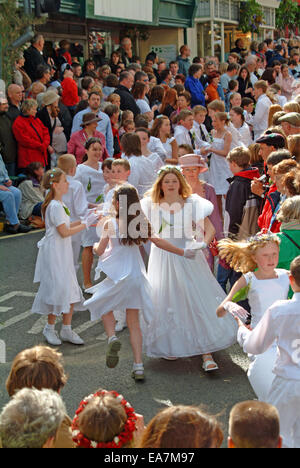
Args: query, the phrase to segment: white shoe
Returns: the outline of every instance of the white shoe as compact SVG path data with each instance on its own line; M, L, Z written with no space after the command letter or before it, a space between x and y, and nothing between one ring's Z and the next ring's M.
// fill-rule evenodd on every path
M69 342L76 345L83 345L84 343L84 342L80 337L79 335L75 333L72 329L62 329L60 335L61 339L65 342Z
M116 332L120 332L125 328L127 328L127 326L126 322L122 321L123 320L118 320L116 324L115 329Z
M57 331L56 333L55 329L50 329L46 326L43 331L43 334L49 344L55 346L60 346L62 343L58 336Z

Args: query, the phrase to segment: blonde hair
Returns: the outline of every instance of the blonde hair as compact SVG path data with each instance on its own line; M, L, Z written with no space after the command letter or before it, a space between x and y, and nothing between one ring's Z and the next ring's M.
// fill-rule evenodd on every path
M229 162L233 162L237 164L240 167L245 168L249 166L250 164L251 154L249 149L248 148L240 147L236 147L229 152L226 158Z
M38 104L36 100L34 99L27 99L22 103L21 108L21 110L23 114L27 115L30 110L34 108L38 108Z
M300 195L297 195L287 199L282 205L277 215L277 219L279 222L283 222L287 223L293 220L298 220L296 221L300 222Z
M293 112L300 113L300 106L298 102L294 101L290 101L285 104L284 103L283 109L286 113Z
M300 134L295 134L297 135L291 135L287 137L288 144L288 148L292 155L295 156L296 159L299 164L300 162Z
M273 122L273 118L275 113L282 111L282 107L281 106L277 104L272 104L269 109L268 120L268 127L274 125Z
M269 233L268 234L258 235L244 241L237 242L230 239L229 238L219 241L218 245L220 258L225 259L228 264L236 271L244 274L256 270L257 264L253 257L257 250L264 247L270 243L270 242L280 245L280 240L275 234Z
M214 100L207 105L207 109L214 110L212 111L219 112L225 112L225 103L223 101L219 100Z
M284 116L286 113L285 111L281 110L282 111L278 111L273 114L272 121L271 125L275 126L279 126L280 124L279 118Z
M259 153L260 151L260 144L258 143L254 143L250 145L249 146L248 148L250 152L250 165L254 165L258 163L263 163L263 159L260 155Z
M67 174L68 174L70 170L74 168L77 165L75 156L71 154L63 154L65 155L61 155L58 160L57 167L63 171Z
M56 168L46 172L43 177L42 186L45 190L49 190L48 194L46 195L44 203L42 205L42 215L44 219L45 217L46 210L51 201L55 198L55 191L53 187L53 183L59 183L60 180L62 175L66 173L60 169Z
M297 162L292 159L282 160L278 165L277 163L273 169L274 174L277 175L284 175L291 171L295 170L299 170L300 167Z
M225 122L225 126L226 125L228 126L230 122L230 119L227 113L225 112L216 112L215 117L216 118L220 120L221 121Z
M131 168L130 163L127 159L117 159L112 161L112 167L119 166L123 167L125 171L130 171Z
M192 195L192 189L188 183L179 169L175 167L170 166L166 166L161 169L157 178L151 190L146 193L145 196L150 196L153 203L160 203L160 202L164 196L162 189L162 185L164 177L169 174L174 174L177 178L179 180L180 186L179 192L183 199L185 200Z

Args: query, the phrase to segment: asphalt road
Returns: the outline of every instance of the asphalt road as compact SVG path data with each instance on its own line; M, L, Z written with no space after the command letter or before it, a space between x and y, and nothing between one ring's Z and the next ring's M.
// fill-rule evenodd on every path
M144 415L146 423L164 406L173 404L202 405L204 409L212 414L217 415L226 435L229 411L236 402L255 398L246 376L248 360L237 344L228 350L214 354L221 370L208 375L202 370L202 359L198 357L173 361L145 358L146 382L136 384L131 377L132 356L129 341L128 329L119 334L123 344L120 362L116 369L108 369L105 365L105 352L106 342L102 322L90 323L88 312L76 312L73 319L73 327L85 341L85 346L79 347L69 344L64 344L59 348L64 357L65 367L69 377L68 382L62 393L69 414L72 418L82 398L101 387L121 393L132 404L136 411ZM6 345L6 363L0 363L0 409L8 400L5 385L12 361L16 354L26 348L45 342L41 333L45 322L45 318L29 313L38 285L33 285L33 279L37 250L36 244L43 235L42 231L29 234L6 238L0 236L0 340L4 340ZM60 324L55 328L60 329Z

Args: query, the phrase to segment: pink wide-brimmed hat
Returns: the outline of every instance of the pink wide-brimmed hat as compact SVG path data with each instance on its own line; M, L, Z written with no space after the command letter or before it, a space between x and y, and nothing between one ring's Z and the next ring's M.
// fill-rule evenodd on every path
M208 167L206 163L202 157L198 155L194 154L188 154L183 156L179 157L179 164L181 168L192 167L199 167L200 169L200 173L203 173L208 171Z

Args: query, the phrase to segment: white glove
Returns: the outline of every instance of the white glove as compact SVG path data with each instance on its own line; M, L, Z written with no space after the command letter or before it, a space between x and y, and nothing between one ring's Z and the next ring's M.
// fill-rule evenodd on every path
M88 213L86 217L82 220L82 224L85 224L87 228L87 229L97 222L99 218L99 214L98 214L93 211L89 213Z
M245 324L247 320L248 316L248 312L242 307L235 303L228 301L223 306L224 309L234 317L236 317L238 318Z
M197 254L197 250L195 249L184 249L184 254L183 256L188 259L193 259L195 258Z

